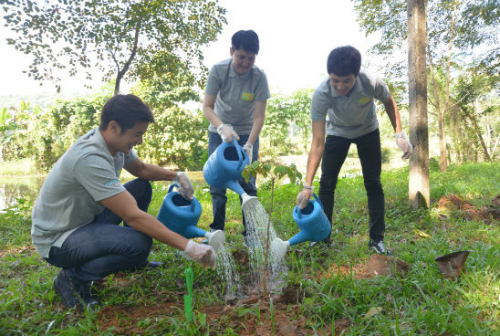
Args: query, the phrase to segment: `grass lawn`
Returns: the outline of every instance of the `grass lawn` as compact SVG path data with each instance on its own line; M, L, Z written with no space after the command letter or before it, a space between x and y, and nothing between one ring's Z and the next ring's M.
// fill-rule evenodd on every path
M435 166L431 170L431 207L427 210L413 210L408 207L408 168L384 171L382 176L386 200L386 244L396 258L410 266L405 272L392 271L387 275L376 275L367 268L372 255L368 249L368 224L367 201L361 176L347 175L339 180L336 193L332 247L320 246L308 250L309 242L292 246L286 256L288 271L284 276L284 286L269 300L252 295L248 286L237 300L224 303L222 296L225 280L213 270L204 270L183 258L172 248L155 242L149 259L165 262L164 268L146 272L116 274L94 284L93 292L102 305L94 310L65 309L52 288L52 281L59 270L43 261L33 248L30 237L30 213L32 205L23 202L0 215L0 335L333 335L500 335L500 222L492 218L492 212L500 210L494 199L500 192L500 162L450 166L447 172L441 174ZM248 259L243 244L240 205L236 194L229 192L226 233L228 246L232 251L243 285L248 284ZM286 240L298 232L292 213L299 187L294 185L279 185L275 190L272 222L279 237ZM466 273L454 280L446 279L439 271L435 258L455 251L472 250L466 261ZM186 267L194 271L193 302L194 319L189 323L184 312L185 276ZM206 230L211 220L211 201L207 186L201 185L194 194L202 204L203 211L198 226ZM166 192L166 186L155 186L150 212L156 215ZM269 183L261 183L258 197L266 209L271 204Z

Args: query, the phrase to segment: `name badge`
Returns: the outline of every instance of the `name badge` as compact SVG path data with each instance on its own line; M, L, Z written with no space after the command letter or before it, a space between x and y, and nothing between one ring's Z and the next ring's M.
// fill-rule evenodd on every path
M253 93L242 93L242 100L245 101L253 101L255 96L255 94Z
M360 98L358 102L359 105L363 105L368 103L369 101L370 103L371 98L367 96Z

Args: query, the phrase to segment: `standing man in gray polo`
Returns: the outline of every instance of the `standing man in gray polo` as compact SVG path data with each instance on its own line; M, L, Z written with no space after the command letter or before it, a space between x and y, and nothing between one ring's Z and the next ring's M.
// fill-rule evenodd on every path
M234 137L247 153L251 161L258 160L259 136L264 123L267 101L270 97L270 91L265 73L254 65L259 49L259 42L258 35L252 30L240 30L232 36L230 51L230 58L215 64L210 71L207 81L203 105L203 113L210 123L208 151L210 156L222 142L232 142ZM210 225L211 231L218 230L224 230L227 197L226 191L210 187L210 193L212 197L213 221ZM246 193L251 196L257 196L257 190L254 177L252 177L247 184L243 178L238 181ZM243 223L246 229L245 219L243 215ZM242 235L247 235L245 230Z
M403 151L402 159L410 158L412 148L402 127L397 106L386 84L378 77L361 72L361 56L358 50L351 46L344 46L333 49L328 57L327 63L328 79L322 82L312 95L311 112L313 137L308 159L306 178L303 189L297 197L297 204L301 210L306 207L314 189L312 183L320 162L322 160L322 170L319 187L319 197L324 207L324 211L331 224L334 204L334 197L338 176L352 143L357 146L368 201L369 223L369 248L380 254L389 254L384 244L385 222L385 199L380 179L381 171L381 149L379 127L374 99L382 102L395 132L396 145ZM324 241L330 244L330 236Z

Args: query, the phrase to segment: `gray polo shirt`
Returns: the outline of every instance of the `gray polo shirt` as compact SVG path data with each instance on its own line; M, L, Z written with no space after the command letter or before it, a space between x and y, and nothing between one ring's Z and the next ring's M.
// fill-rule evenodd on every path
M311 109L311 117L312 121L323 121L327 119L326 134L352 139L365 135L377 129L379 125L376 115L376 107L374 101L375 98L382 102L387 101L391 96L390 92L387 86L379 77L360 72L356 79L355 85L347 96L340 96L331 85L329 79L322 82L315 91L312 98Z
M75 230L93 221L94 217L103 211L104 207L99 201L121 193L125 190L119 179L120 172L123 167L137 159L136 153L132 150L127 154L119 152L113 157L110 153L101 132L97 128L92 130L75 142L72 146L57 162L48 175L37 198L32 213L32 226L31 233L33 243L40 255L46 259L49 255L51 246L61 247L67 237Z
M266 75L262 70L255 66L247 73L242 75L237 74L232 65L232 59L228 59L214 65L210 71L207 81L205 93L212 96L216 96L214 109L215 113L223 123L232 125L234 130L240 135L249 135L252 129L253 123L254 105L255 101L265 101L271 97ZM213 132L217 132L216 127L210 123L209 131Z

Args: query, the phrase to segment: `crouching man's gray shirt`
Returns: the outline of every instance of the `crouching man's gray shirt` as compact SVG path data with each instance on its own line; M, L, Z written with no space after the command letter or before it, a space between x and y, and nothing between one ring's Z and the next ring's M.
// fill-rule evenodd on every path
M40 255L45 258L49 257L49 253L52 246L61 247L67 237L77 229L93 221L94 217L102 212L104 208L100 201L118 194L126 190L119 180L120 171L123 167L137 159L136 153L132 150L127 154L120 152L112 156L100 131L96 128L92 130L75 142L72 146L57 162L48 175L37 198L32 213L32 226L31 233L33 243Z

